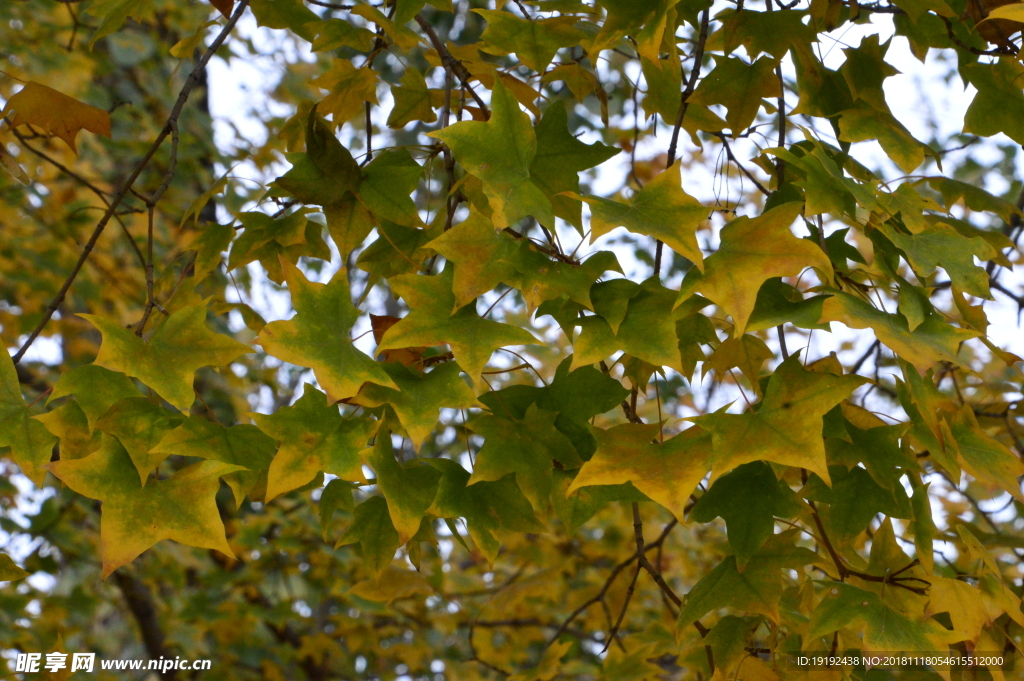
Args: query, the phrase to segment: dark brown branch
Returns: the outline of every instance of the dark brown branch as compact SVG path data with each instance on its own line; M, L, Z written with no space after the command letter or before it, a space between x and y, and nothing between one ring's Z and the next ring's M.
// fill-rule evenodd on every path
M124 569L120 569L114 572L115 582L125 598L126 603L137 623L145 648L151 660L172 657L164 646L165 636L158 619L156 608L151 591L145 584ZM177 679L176 671L172 669L158 673L163 681L172 681Z
M484 113L489 116L489 110L487 106L471 86L469 81L472 76L465 66L449 52L434 30L421 14L416 14L415 19L427 35L432 45L442 59L442 64L453 71Z
M172 142L176 145L177 121L192 91L198 83L209 61L224 42L248 6L250 0L240 0L236 10L200 59L187 79L169 116L166 124L145 155L112 198L109 207L101 218L85 246L78 260L56 296L27 340L12 358L16 365L35 341L66 297L67 293L109 222L137 179L148 165L166 139L174 132L175 136Z

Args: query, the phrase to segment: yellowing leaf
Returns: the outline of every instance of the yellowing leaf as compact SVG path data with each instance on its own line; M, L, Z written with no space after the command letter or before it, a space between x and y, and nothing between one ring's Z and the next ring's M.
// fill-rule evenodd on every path
M393 291L407 302L411 309L410 313L386 332L377 348L377 352L410 347L425 347L448 344L458 362L474 381L478 381L491 354L499 347L535 343L533 335L524 329L482 318L477 315L474 305L469 305L451 314L455 301L452 289L454 268L447 266L441 274L429 277L409 274L393 277L390 282Z
M272 415L251 414L260 430L282 443L269 468L266 501L309 483L321 471L352 481L363 480L358 456L375 424L366 419L343 418L336 405L330 404L324 394L307 383L301 398L291 406L279 409Z
M515 223L524 216L531 215L545 225L553 225L553 210L549 199L530 178L530 167L537 154L537 137L527 115L521 110L513 94L497 79L492 95L490 120L486 122L470 121L457 123L430 135L441 140L449 146L460 165L482 181L484 192L494 213L495 229L502 229Z
M394 99L394 105L387 121L387 125L392 128L400 128L413 121L422 121L426 123L431 123L438 120L434 108L443 104L443 92L428 89L426 82L422 73L415 69L409 68L404 73L401 80L402 86L390 88Z
M285 262L281 265L288 285L296 315L288 321L275 321L266 325L255 341L274 357L302 366L310 367L332 403L354 396L365 382L370 382L397 389L396 385L379 364L355 347L349 333L360 313L352 304L345 269L339 270L328 284L309 281L297 267Z
M99 134L111 137L111 122L109 113L96 107L91 106L44 85L34 82L28 82L20 91L8 99L5 107L0 113L0 118L15 114L7 120L11 127L22 125L32 125L42 129L45 133L62 138L75 152L78 132L83 129Z
M222 476L241 468L219 462L207 461L189 466L167 479L152 482L144 487L140 486L138 473L127 452L113 436L105 436L101 448L86 458L52 463L48 467L52 473L79 494L102 502L101 538L104 578L119 567L130 562L143 552L163 539L170 539L186 545L217 550L229 557L235 556L226 539L224 528L215 500Z
M591 206L592 216L591 223L592 241L621 225L632 232L660 239L703 271L703 256L696 241L696 231L708 217L710 211L681 188L680 164L675 164L642 188L629 205L597 197L579 197Z
M957 641L976 641L983 627L990 623L984 607L980 590L963 581L934 575L930 580L929 594L930 600L927 610L929 614L947 612L953 622L953 631L956 635Z
M205 305L186 306L170 315L153 333L147 342L113 320L95 315L79 315L92 323L103 334L103 342L95 362L98 366L135 377L152 388L171 404L186 413L195 400L192 383L195 371L204 366L223 366L251 351L248 347L224 335L211 332L205 323L206 311Z
M659 430L658 424L622 424L607 430L591 428L598 445L592 458L584 464L568 489L567 494L583 487L597 485L616 485L627 481L646 495L666 508L681 520L691 493L710 468L711 444L710 434L702 428L692 427L661 444L657 442Z
M330 92L319 104L320 113L324 115L331 114L334 127L339 128L346 122L364 111L364 102L377 104L376 92L377 78L373 70L368 67L356 68L348 59L336 59L331 69L311 81L310 84Z
M736 328L734 336L742 334L753 311L759 289L764 282L774 277L796 276L806 267L815 267L829 280L832 276L832 266L824 252L816 245L807 240L794 237L789 227L801 212L802 206L795 202L776 207L755 218L740 217L727 224L721 231L721 245L718 251L706 260L704 274L692 269L685 278L677 300L677 306L695 292L699 292L714 302L732 317Z
M165 409L143 397L130 397L119 401L98 420L96 426L98 430L116 437L128 453L138 470L141 483L145 487L149 475L166 459L166 454L151 451L169 431L180 425L182 418L179 414Z
M808 371L801 366L798 356L794 355L780 365L770 379L764 398L757 410L741 414L716 413L694 418L694 422L713 434L714 455L712 468L716 477L744 463L763 460L806 469L829 481L822 435L822 416L867 380L857 376L839 376Z
M350 402L372 408L385 404L390 404L410 438L414 449L418 451L423 442L437 427L440 409L464 409L479 406L473 391L460 376L461 369L455 362L448 362L423 373L411 370L399 364L384 364L383 368L397 386L398 390L367 383Z
M474 11L487 21L487 27L481 37L485 44L483 50L492 54L505 55L514 52L525 65L537 72L544 72L559 48L574 45L581 39L583 34L575 28L576 18L567 16L536 20L520 18L507 11L475 9Z
M1020 476L1024 475L1024 463L1003 444L986 434L979 426L971 406L963 405L950 422L950 429L955 440L964 469L982 483L1005 490L1024 504L1024 496L1017 481Z
M838 321L853 329L871 328L881 342L921 371L927 370L941 360L959 363L957 356L960 342L979 336L978 332L953 327L935 313L929 315L911 332L906 318L898 314L892 314L879 310L866 301L844 292L838 292L824 303L821 322Z

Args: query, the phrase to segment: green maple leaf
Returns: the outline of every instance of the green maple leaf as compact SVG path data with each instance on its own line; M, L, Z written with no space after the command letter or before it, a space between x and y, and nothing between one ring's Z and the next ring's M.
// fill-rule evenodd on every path
M821 509L821 516L829 530L829 535L836 546L845 547L868 528L870 521L880 512L892 517L907 519L913 515L910 501L902 485L895 485L893 489L887 489L878 484L865 469L855 466L848 471L845 466L829 466L832 488L827 488L814 478L809 479L808 487L803 493L806 497L829 504Z
M367 383L350 402L372 408L387 404L391 406L409 437L416 452L433 431L437 428L440 409L465 409L479 406L473 391L460 376L461 368L453 361L436 367L427 373L416 372L399 364L387 363L382 366L397 386L398 390Z
M138 471L122 445L113 436L104 436L101 448L85 458L51 463L47 468L78 494L103 502L100 533L104 579L119 567L128 563L161 540L170 539L186 545L215 550L233 558L234 554L226 539L224 528L215 500L221 477L235 471L241 467L219 462L205 461L179 471L171 478L151 482L144 487L140 485Z
M783 282L782 278L773 278L764 282L758 292L754 308L750 316L746 329L747 333L774 327L784 323L791 323L799 328L829 330L828 325L819 323L822 313L822 306L828 296L815 296L805 299L799 290ZM830 247L830 256L834 252Z
M849 627L863 629L865 651L903 651L908 653L945 650L949 640L949 635L938 622L932 619L915 619L889 605L878 595L852 585L838 582L824 582L825 594L812 615L807 638L831 637L834 631Z
M294 166L285 175L277 178L273 184L291 194L304 203L325 206L341 201L356 193L362 180L361 170L349 152L337 139L329 126L317 112L317 105L313 105L307 117L305 136L307 152L300 154L290 154L286 157Z
M359 198L379 220L387 220L406 227L419 228L423 225L410 194L415 191L424 172L422 167L412 157L407 149L392 149L381 152L363 169L363 180L359 187Z
M536 342L534 336L524 329L482 318L477 315L474 305L468 305L451 314L456 299L452 290L454 267L447 266L441 274L434 276L402 275L392 278L389 283L395 294L403 298L411 309L409 314L387 330L377 348L377 352L410 347L428 347L445 344L449 345L457 361L474 381L478 381L491 354L498 348L510 345L530 344Z
M570 486L568 492L594 485L615 485L629 481L640 491L669 510L679 519L683 518L686 505L691 494L708 470L712 444L710 434L701 428L690 428L661 444L657 442L660 427L656 424L622 424L607 430L591 428L597 443L597 450L591 459L584 464Z
M78 404L87 417L89 430L93 429L98 419L114 404L123 398L139 396L139 392L132 380L123 373L110 370L93 364L73 368L61 374L56 382L47 402L70 395L74 395Z
M937 223L913 235L903 234L884 224L881 228L894 245L903 251L908 261L920 275L928 276L935 272L936 267L942 267L956 288L977 297L991 298L989 287L989 276L985 269L974 264L975 257L982 261L994 259L998 251L980 237L967 238L952 227Z
M253 425L243 424L226 427L196 416L190 416L174 429L166 433L159 442L150 449L150 456L159 455L163 457L172 455L202 458L240 466L248 469L224 476L224 480L232 490L237 505L241 504L247 494L263 480L262 484L265 489L267 472L276 450L276 442Z
M116 437L128 453L137 469L142 485L146 485L148 477L165 459L167 455L151 451L169 431L180 425L183 419L180 414L163 408L142 396L124 398L111 407L96 423L96 429Z
M275 321L266 325L255 340L272 356L297 365L310 367L332 402L354 396L363 384L369 382L398 389L379 363L357 349L348 334L361 313L352 305L347 277L344 270L339 270L327 285L307 280L298 268L288 263L283 263L285 278L288 283L296 315L288 321Z
M725 105L728 110L726 120L734 137L749 127L756 117L761 106L761 98L778 97L781 93L779 81L774 72L775 60L764 57L749 65L739 58L727 57L716 57L716 67L705 76L688 101L695 104L712 105Z
M517 483L537 510L542 512L546 509L553 485L552 477L555 462L567 469L578 468L582 463L571 441L555 428L556 414L539 408L534 404L529 407L522 419L514 420L496 416L481 416L467 425L486 440L477 455L473 474L468 484L499 480L509 473L515 473Z
M907 430L909 424L900 424L862 429L847 420L843 426L849 439L830 437L826 439L826 449L829 462L851 467L863 463L866 470L878 484L888 490L893 491L904 471L919 469L915 457L900 448L899 439Z
M552 496L552 504L556 514L564 525L568 534L572 535L598 512L612 502L619 501L631 502L652 501L649 497L641 492L631 483L607 485L588 485L570 491L576 472L555 470L554 475L554 486Z
M581 459L588 460L596 449L596 441L590 431L588 422L595 416L616 408L629 394L619 381L590 366L570 370L572 362L571 356L560 363L550 384L543 387L516 385L497 391L484 393L479 398L494 414L517 420L523 420L530 405L536 404L539 409L559 413L553 425L570 439Z
M481 49L491 54L504 55L515 53L521 62L538 73L543 73L556 53L560 48L577 44L583 36L582 32L573 25L578 21L575 17L567 16L536 20L532 18L524 19L502 10L473 9L473 11L483 17L488 24L481 37L485 44Z
M719 478L695 505L689 519L702 523L710 522L717 517L722 517L727 525L728 540L736 558L736 569L741 572L745 569L750 559L773 533L775 516L791 517L799 513L802 507L797 497L785 482L777 480L770 466L763 462L753 462L739 467Z
M1024 66L1011 59L1000 59L991 64L979 63L965 64L961 70L963 78L978 90L964 117L964 132L988 137L1002 132L1019 144L1024 144L1024 94L1017 84L1024 73Z
M423 461L414 461L407 465L399 464L394 455L390 433L385 429L380 429L376 436L376 443L365 459L377 474L377 483L388 503L388 510L393 525L398 532L400 544L405 544L417 533L424 515L435 499L441 474Z
M822 435L822 417L866 380L858 376L839 376L809 371L801 366L797 355L793 355L779 366L771 377L763 400L756 411L742 414L715 413L695 418L694 422L713 434L714 452L713 468L716 476L745 463L760 460L770 461L784 465L805 468L829 481Z
M388 503L384 497L374 496L356 506L353 511L354 521L350 528L339 540L335 548L358 542L365 566L375 573L379 573L391 563L397 550L401 544L398 532L393 525L389 513Z
M508 532L541 532L545 527L536 519L532 506L517 486L514 474L509 474L496 481L469 484L471 474L454 461L446 459L430 459L429 463L442 473L433 506L426 512L444 518L465 518L470 536L492 564L499 551L499 535Z
M618 149L598 143L588 145L580 141L570 133L566 109L563 101L556 101L547 109L535 128L537 143L536 154L530 166L531 180L541 189L551 202L555 216L563 219L573 225L582 233L581 205L570 197L562 194L579 192L579 173L602 163L619 153Z
M58 441L40 421L33 419L30 411L23 399L16 369L9 355L5 354L0 360L0 447L11 447L11 457L25 475L40 487L46 475L45 465L50 461L53 447Z
M795 276L807 267L815 267L830 280L832 276L831 263L820 247L792 234L789 227L801 212L802 206L797 203L788 203L769 210L757 218L740 217L727 224L721 231L721 245L718 251L706 260L704 274L692 269L685 278L677 300L679 305L695 292L699 292L722 308L724 312L732 316L736 329L734 335L742 334L754 309L758 292L764 282L775 277Z
M392 86L391 92L395 102L387 121L388 128L401 128L413 121L421 121L425 123L432 123L438 119L434 109L439 106L443 105L443 92L429 89L422 73L416 69L411 68L406 69L401 79L401 87Z
M824 302L821 322L838 321L853 329L871 328L880 341L919 370L927 370L943 359L959 365L957 357L960 342L980 336L979 332L953 327L936 313L931 313L911 332L907 318L900 314L892 314L879 310L866 301L844 292L837 292Z
M321 471L339 476L343 479L357 481L362 479L359 455L375 424L367 419L343 418L336 405L331 404L325 394L306 383L302 397L291 406L279 409L272 415L251 414L260 430L281 443L269 468L266 501L309 483Z
M94 364L136 378L153 389L170 404L187 413L195 399L192 384L195 371L204 366L225 366L240 356L252 352L250 348L227 336L210 331L205 322L207 311L205 304L184 307L170 315L152 334L148 341L138 337L115 321L95 315L80 314L102 333L103 342Z
M450 147L456 159L466 171L482 181L484 192L494 213L494 226L500 230L530 214L543 224L553 226L553 209L550 201L541 189L532 181L530 169L537 153L537 138L528 116L520 108L513 94L497 78L492 94L490 119L486 122L467 121L457 123L430 135L441 140Z
M581 317L575 322L583 328L574 345L573 366L593 364L621 350L656 367L667 366L683 371L676 328L676 314L673 310L677 293L663 286L657 277L652 277L638 286L608 286L614 282L603 282L593 289L600 292L594 303L596 312L610 315L612 323L621 318L615 332L603 316ZM621 311L625 301L625 312Z
M281 262L295 263L301 255L330 260L330 251L322 237L322 225L310 219L301 210L281 218L275 218L260 212L243 213L239 216L246 230L233 245L227 266L230 271L258 260L264 267L269 278L277 284L283 281Z
M656 177L641 189L629 204L593 196L576 196L589 204L592 212L591 225L591 241L621 226L632 232L659 239L703 270L704 260L696 239L696 231L709 216L710 211L682 189L680 171L681 163L677 163Z
M782 569L799 569L808 564L818 562L818 556L808 549L794 545L795 531L788 531L770 537L749 562L745 570L738 570L735 556L728 556L699 581L687 594L677 622L677 635L707 613L723 607L730 607L740 612L764 615L776 622L780 620L779 603L783 594Z
M803 19L807 16L807 12L800 10L785 10L770 12L743 10L733 11L726 9L715 17L721 22L720 36L713 40L722 39L724 53L730 54L741 44L751 58L755 58L766 52L776 59L781 59L794 44L807 44L816 41L816 34L814 28L803 23ZM706 47L711 50L715 44L710 36Z

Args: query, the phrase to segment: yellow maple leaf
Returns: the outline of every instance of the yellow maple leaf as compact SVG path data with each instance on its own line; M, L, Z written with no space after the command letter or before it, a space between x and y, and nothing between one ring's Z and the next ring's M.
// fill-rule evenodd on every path
M78 132L83 128L95 133L111 137L111 123L110 114L102 109L84 103L49 87L30 81L16 94L11 97L0 114L0 118L9 116L12 110L14 114L8 121L13 128L22 125L33 125L42 129L47 133L62 138L77 154L76 141Z

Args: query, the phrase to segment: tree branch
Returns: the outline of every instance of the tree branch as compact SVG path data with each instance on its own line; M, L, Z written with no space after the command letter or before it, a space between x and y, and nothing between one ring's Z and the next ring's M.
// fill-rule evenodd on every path
M485 114L489 116L489 110L487 106L469 83L471 75L467 68L449 52L428 22L423 18L422 14L417 14L414 18L427 35L432 45L439 55L444 65L453 71Z
M65 298L67 293L109 222L137 179L153 158L168 136L174 133L172 141L174 152L177 147L177 121L192 91L198 82L209 61L224 42L248 6L250 0L240 0L236 9L228 21L200 59L186 81L163 129L154 141L145 155L112 198L108 207L92 233L74 267L41 319L26 341L11 359L17 364L41 333ZM165 189L162 185L159 194Z
M140 633L147 652L151 660L170 657L169 653L164 646L165 635L160 625L157 615L156 608L151 591L145 584L122 568L114 572L115 581L122 593L129 608L139 627ZM160 672L160 678L164 681L174 681L177 677L176 671L172 669Z

